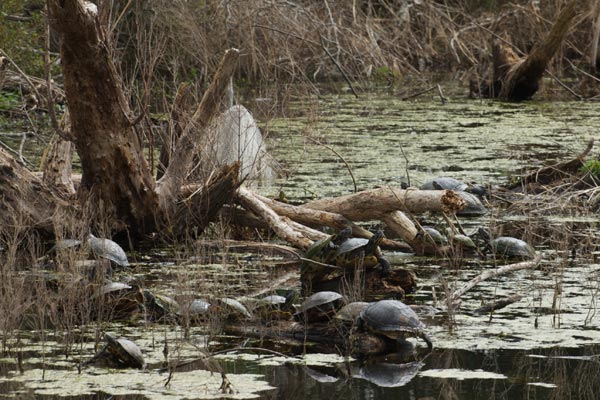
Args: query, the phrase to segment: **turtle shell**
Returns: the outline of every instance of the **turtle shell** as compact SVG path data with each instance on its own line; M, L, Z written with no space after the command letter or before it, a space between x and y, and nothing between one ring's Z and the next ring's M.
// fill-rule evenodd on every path
M107 342L106 350L121 364L126 367L144 369L146 365L143 355L139 347L133 342L127 339L122 338L118 338L112 334L106 333L105 338Z
M336 254L336 265L343 267L354 267L359 257L365 256L363 262L365 267L369 268L374 266L379 262L378 258L382 254L378 246L383 238L383 232L378 230L370 239L358 238L350 238L341 243L337 249Z
M241 319L239 318L251 319L252 315L246 307L241 303L237 300L230 298L222 298L218 300L222 303L223 307L228 314L227 317L230 319Z
M400 339L406 336L415 336L423 338L427 343L430 348L432 348L431 341L424 332L425 326L420 320L412 308L400 301L396 300L382 300L371 304L362 311L359 318L362 326L375 333L381 334L392 339Z
M336 292L328 291L323 291L315 293L306 299L294 315L295 320L303 320L307 322L314 322L327 319L335 313L343 297L342 295Z
M123 249L115 242L109 239L102 238L98 238L91 234L90 234L88 238L88 244L93 253L98 257L104 258L114 262L121 266L128 266L129 264L127 257Z
M354 323L361 313L370 303L366 302L352 302L342 307L336 314L334 318L343 322L348 323Z
M440 245L445 244L448 242L447 238L436 229L428 226L422 226L423 229L436 244Z
M479 198L473 194L468 192L460 191L456 194L459 196L466 202L466 206L461 210L457 212L457 215L466 216L476 216L483 215L487 213L487 208L484 206Z
M469 185L461 181L454 178L448 177L439 177L427 182L420 186L420 190L444 190L465 191L469 186Z
M491 243L489 245L496 256L507 258L532 258L536 256L536 252L534 248L524 241L513 237L499 237L489 242Z

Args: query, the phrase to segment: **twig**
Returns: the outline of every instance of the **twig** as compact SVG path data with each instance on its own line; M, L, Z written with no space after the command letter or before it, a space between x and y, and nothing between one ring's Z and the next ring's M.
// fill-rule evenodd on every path
M349 78L333 55L331 54L325 45L324 40L322 36L320 36L321 40L321 46L322 48L326 53L334 64L338 70L342 75L347 84L349 85L350 89L356 98L358 98L359 97L352 84Z
M354 189L354 193L358 192L355 178L349 165L341 154L339 154L336 150L329 146L315 139L309 137L307 138L316 144L317 144L324 147L332 152L341 159L341 160L345 165L350 175L353 182Z
M488 270L472 279L460 288L452 292L448 300L448 304L453 304L459 300L462 295L463 295L481 282L491 278L506 274L506 273L524 269L532 269L537 267L542 257L539 253L533 260L512 264L502 266L493 270Z
M400 99L403 101L413 98L417 97L424 94L434 90L435 88L436 90L436 86L435 85L426 89L402 98Z
M437 88L439 96L440 96L440 99L443 105L444 104L447 102L447 99L444 97L441 86L438 84L437 83Z
M28 84L35 93L38 99L42 98L37 88L33 83L30 78L8 55L2 48L0 48L0 52L14 67L21 76L26 80Z
M475 310L474 313L479 314L484 314L501 309L522 299L523 296L519 294L515 294L505 299L498 300L494 300L485 304L481 307Z

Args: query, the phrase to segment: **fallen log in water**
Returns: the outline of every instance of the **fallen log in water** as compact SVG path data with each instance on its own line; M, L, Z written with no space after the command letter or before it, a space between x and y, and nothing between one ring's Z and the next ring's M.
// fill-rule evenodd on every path
M405 342L392 340L379 336L363 333L350 332L349 328L333 322L305 325L301 323L289 321L277 321L268 326L243 324L236 325L228 324L222 329L225 334L251 338L279 340L292 340L304 345L308 342L324 346L329 351L336 351L342 354L349 354L356 357L362 357L395 352L402 348Z
M460 297L480 283L488 279L506 274L510 272L526 269L536 269L542 257L539 253L533 260L501 266L493 270L487 270L469 281L460 288L452 292L445 302L448 306L454 306L460 303Z

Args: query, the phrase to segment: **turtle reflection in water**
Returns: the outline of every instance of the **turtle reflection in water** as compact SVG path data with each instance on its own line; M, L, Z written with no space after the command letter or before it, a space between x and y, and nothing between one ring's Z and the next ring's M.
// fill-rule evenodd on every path
M395 340L401 340L411 336L422 338L427 344L429 349L432 350L433 345L431 340L424 330L425 326L419 319L415 312L407 305L397 300L381 300L366 307L361 313L357 321L357 324L360 330L366 331Z

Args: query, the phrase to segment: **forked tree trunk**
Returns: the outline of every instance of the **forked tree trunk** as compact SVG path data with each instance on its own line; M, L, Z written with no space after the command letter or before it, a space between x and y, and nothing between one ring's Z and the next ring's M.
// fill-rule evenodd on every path
M155 192L155 184L151 171L142 151L142 142L134 126L134 117L124 96L118 76L109 52L110 45L104 28L98 21L98 14L93 4L76 0L52 0L48 2L51 27L60 35L60 49L66 93L71 120L71 130L81 162L83 174L78 194L81 202L88 202L90 210L100 212L104 216L118 220L137 233L153 229L157 220L158 198Z
M498 95L501 99L518 101L530 99L538 90L541 79L548 64L561 45L573 19L577 13L576 1L568 2L558 16L551 30L546 37L535 46L526 58L516 61L514 52L504 45L498 42L494 43L494 82L500 83L500 89Z

